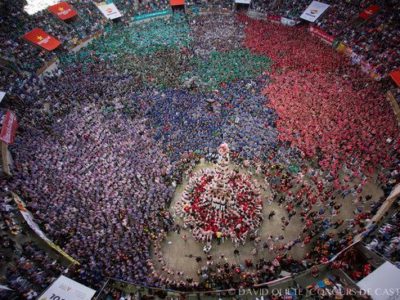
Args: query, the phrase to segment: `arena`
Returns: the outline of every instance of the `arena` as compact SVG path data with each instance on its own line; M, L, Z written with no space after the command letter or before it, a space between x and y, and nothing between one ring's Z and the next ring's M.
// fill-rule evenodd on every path
M384 297L400 297L400 217L399 213L400 177L400 3L388 0L325 1L297 0L198 0L115 0L103 2L76 0L66 1L0 0L1 18L0 100L1 128L1 238L0 299L126 300L131 299L389 299Z

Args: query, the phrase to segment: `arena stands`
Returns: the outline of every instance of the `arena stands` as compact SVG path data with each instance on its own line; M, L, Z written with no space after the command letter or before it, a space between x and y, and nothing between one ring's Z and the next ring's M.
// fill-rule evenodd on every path
M1 237L4 245L1 284L13 290L0 293L33 300L62 273L102 293L105 299L116 299L139 292L127 290L129 286L155 291L162 297L169 289L179 294L256 287L297 276L317 277L322 268L329 268L336 262L335 269L350 273L351 263L337 254L352 246L371 227L371 220L400 181L400 138L398 122L386 98L389 89L398 100L399 90L390 79L389 72L399 68L399 4L388 1L326 1L331 6L314 26L335 38L328 44L310 33L310 25L299 17L311 1L253 1L251 8L266 16L286 17L300 22L295 26L286 26L232 12L232 1L190 1L186 7L199 7L198 13L171 13L168 1L113 0L124 16L119 21L107 20L91 1L69 1L79 15L65 23L46 10L30 15L23 11L24 0L4 2L2 8L5 13L0 22L1 57L16 68L0 68L0 91L21 100L1 103L2 113L11 109L17 113L19 126L15 143L7 146L13 158L13 177L1 176L1 213L5 220ZM232 211L241 213L236 223L219 217L220 225L201 228L209 239L196 239L193 224L180 219L176 210L182 191L200 170L214 167L222 158L217 149L223 142L229 145L231 175L260 192L262 208L246 204L247 193L239 192ZM398 214L394 215L366 238L367 247L397 264ZM62 46L49 52L26 42L20 37L34 28L40 28L60 41ZM210 222L225 213L201 208L200 195L207 184L205 180L187 193L196 200L194 207L179 207L190 217L196 214ZM50 247L20 215L21 205L10 199L12 191L25 201L35 223L55 246ZM231 241L232 236L223 235L221 228L227 224L232 232L245 232L243 242ZM379 13L367 20L361 20L359 14L373 4L380 5ZM168 9L165 17L134 21L135 16L143 16ZM260 226L249 228L250 220L261 208ZM80 264L73 263L60 254L61 249ZM370 263L362 261L357 267L362 268ZM341 282L332 275L329 282ZM211 191L222 189L216 183ZM362 277L353 273L355 282ZM368 72L359 67L368 64ZM234 179L229 182L239 190ZM371 78L373 71L380 75Z

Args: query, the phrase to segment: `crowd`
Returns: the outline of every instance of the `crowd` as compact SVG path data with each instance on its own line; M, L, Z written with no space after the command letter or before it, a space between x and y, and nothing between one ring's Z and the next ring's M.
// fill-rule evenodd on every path
M305 9L309 4L310 2L306 0L297 0L293 1L285 0L280 0L268 1L256 0L252 2L252 8L259 12L267 13L273 15L277 15L290 18L298 18Z
M97 289L107 276L132 282L183 289L204 288L230 288L237 283L246 286L275 279L282 271L297 272L316 264L328 262L338 251L351 244L354 235L363 231L377 205L370 195L361 195L363 185L370 179L373 171L378 170L380 185L387 190L399 181L399 136L394 119L379 84L371 81L324 45L314 39L302 28L288 28L243 17L208 15L190 20L177 16L168 21L160 20L128 28L121 25L108 26L103 36L77 54L61 53L61 68L44 77L1 70L1 89L18 96L29 109L17 110L20 126L16 144L10 147L15 161L15 178L0 181L3 186L20 194L42 229L56 244L82 264L69 270L77 280ZM164 261L160 246L167 233L175 228L168 207L173 193L184 173L203 157L210 161L216 161L216 149L224 141L230 145L232 162L258 170L275 192L271 201L280 204L287 213L280 221L283 232L294 218L299 218L303 227L295 240L285 240L278 236L249 236L256 253L265 251L272 255L274 259L254 259L243 264L228 262L222 257L207 258L210 263L199 271L199 281L167 266ZM15 42L2 30L5 52L20 55L30 64L25 70L36 69L22 51L34 56L36 52ZM348 223L340 219L341 203L337 198L349 196L354 199L357 209ZM289 251L295 247L307 247L307 254L300 260L292 258ZM27 29L26 15L15 9L18 25L9 28ZM104 21L89 21L85 35L102 28ZM155 256L163 267L160 271L152 262L150 252L153 242ZM39 274L32 273L39 287L49 282ZM18 281L18 268L10 270L10 278ZM17 23L11 18L2 20L2 27ZM29 286L24 283L18 290L29 292ZM91 3L85 1L72 4L77 6ZM41 258L47 268L49 260ZM143 0L139 5L151 5ZM272 210L268 218L275 218ZM118 1L127 5L131 1Z
M4 2L2 9L3 11L0 26L1 26L0 35L2 43L1 54L3 58L7 58L16 63L21 70L33 72L43 66L45 62L49 61L58 55L62 55L67 49L72 47L80 40L90 36L95 33L103 29L107 23L93 3L86 1L78 1L72 4L78 13L78 17L75 17L73 21L66 23L58 19L47 10L43 10L33 15L30 15L24 11L25 0L19 0L11 2ZM49 52L33 46L21 38L23 35L36 27L40 28L61 41L63 47L53 52Z
M219 51L217 52L230 51L239 48L244 37L243 29L244 25L236 19L229 15L222 15L217 18L210 18L206 16L200 16L191 20L190 24L191 34L193 37L193 43L192 48L196 56L207 56L212 52ZM211 32L209 28L215 28ZM224 39L219 38L224 35Z
M362 25L355 28L352 28L343 34L343 39L346 44L351 47L354 52L365 62L373 66L379 74L385 76L391 71L400 68L400 51L397 46L400 41L400 27L399 23L400 7L400 3L396 2L392 5L383 7L376 17Z
M386 76L388 72L399 67L399 59L400 55L396 49L399 39L398 17L399 13L399 4L392 1L380 1L360 0L358 1L324 1L332 6L317 20L316 24L330 34L345 41L352 49L357 57L377 70L380 75ZM35 70L53 57L60 56L64 53L63 49L52 52L41 51L33 47L19 38L33 27L40 27L60 40L65 48L73 46L78 40L83 39L107 28L110 24L101 14L94 4L88 1L69 1L77 11L79 16L67 24L58 20L46 10L40 11L34 15L29 15L23 11L24 1L18 0L17 3L10 4L4 3L5 16L1 21L3 28L13 28L11 35L4 29L3 44L7 46L2 54L8 57L11 52L22 69L31 71ZM272 15L277 15L297 19L308 5L309 1L300 0L296 1L253 1L252 7L256 10L266 12ZM143 0L137 1L127 0L114 1L123 14L124 23L128 23L134 15L146 13L165 9L169 7L169 1L161 0L153 1ZM381 5L381 9L377 16L358 26L359 22L356 21L360 13L373 4ZM231 8L231 3L227 1L188 1L187 6L209 7L210 5L218 7ZM223 45L214 44L219 48L233 49L234 41L240 37L237 31L239 26L234 26L229 33L226 26L224 33L233 36ZM220 35L218 24L214 23L216 30L209 34L215 37ZM198 21L201 26L194 25L194 33L196 28L202 28L202 22L201 17ZM209 45L205 43L202 47L210 51Z
M165 184L165 176L170 166L156 144L152 143L144 124L139 120L132 120L131 116L122 114L120 104L113 99L113 111L102 110L94 106L83 106L61 119L56 120L48 131L31 129L28 134L36 140L20 146L16 157L18 174L13 181L14 189L19 190L21 195L25 199L30 210L35 214L37 222L53 240L58 245L92 271L90 275L95 276L95 283L100 285L102 276L122 278L132 282L146 277L146 266L142 263L149 258L149 242L147 235L158 228L160 220L159 216L172 192L171 188ZM90 283L89 274L82 274L81 279ZM132 269L138 270L137 274L132 274Z
M219 243L226 239L230 239L237 248L240 244L245 245L247 236L259 227L263 218L262 213L263 202L261 196L261 191L255 184L249 175L240 174L238 170L234 171L229 169L230 159L229 150L229 146L225 143L219 146L219 156L217 165L215 169L203 169L190 176L189 182L186 187L179 202L176 205L176 210L178 214L184 221L184 228L191 228L194 238L199 241L207 244L205 249L207 253L212 248L211 243L216 237Z
M372 233L368 237L366 241L368 249L378 252L386 258L400 268L400 255L399 257L400 249L400 241L399 230L400 220L399 213L397 212L391 216Z
M328 9L322 16L318 18L315 24L326 32L344 43L351 48L353 52L353 56L357 56L357 60L369 65L376 70L379 75L385 77L391 71L397 69L400 65L400 53L396 46L400 42L399 15L399 11L400 7L397 1L364 0L350 1L332 1L328 0L323 2L331 5ZM269 14L300 20L300 16L311 1L297 0L299 1L259 1L255 0L253 5L255 10ZM366 21L360 18L360 14L372 5L378 5L380 8L377 15Z
M172 268L165 260L162 245L162 241L166 239L167 231L161 230L155 238L154 255L156 259L148 262L151 270L154 283L163 286L171 286L178 289L207 289L211 288L221 290L230 288L234 286L242 288L250 287L257 283L272 281L280 277L282 271L296 273L322 263L328 263L336 253L353 243L353 236L363 231L370 217L375 213L386 197L376 200L370 195L354 195L355 211L351 219L344 220L341 214L342 204L346 201L351 201L346 194L332 188L323 178L320 171L304 164L300 166L300 172L296 173L290 172L288 167L283 164L277 153L265 163L260 163L260 170L270 184L273 195L272 199L268 200L268 204L275 202L285 209L285 215L281 218L282 234L263 236L256 231L250 234L247 242L254 247L252 251L253 258L247 258L241 263L229 261L225 256L215 252L211 255L206 248L206 260L198 257L192 257L193 261L198 263L198 280L185 273ZM293 240L285 236L285 230L296 217L300 222L299 233ZM302 259L295 259L292 255L296 249L306 248L306 252ZM264 215L264 222L276 218L275 211L269 209L268 217ZM170 228L179 234L182 229L178 226ZM240 248L233 251L236 256L240 256ZM217 233L213 233L213 238L220 242ZM302 161L299 157L298 164Z
M358 282L369 275L371 272L375 271L378 264L373 258L366 253L358 246L354 246L345 251L339 255L338 259L332 265L333 268L338 269L342 269L353 281Z
M228 84L217 92L196 95L185 91L176 91L166 90L161 93L155 92L143 92L134 96L133 101L137 102L144 98L150 105L145 114L155 131L155 139L162 142L164 149L175 162L185 153L194 152L202 154L215 153L216 148L224 141L230 145L231 150L245 158L262 157L277 146L277 133L275 127L276 116L272 110L262 106L266 99L257 93L260 89L265 80L261 79L257 81L249 80L241 80L237 82ZM196 130L186 130L191 127ZM142 106L147 105L142 102Z
M1 244L0 253L1 261L0 265L1 275L0 275L2 286L0 290L0 299L36 299L43 290L57 277L61 274L65 268L55 259L50 257L49 253L41 249L33 242L29 240L23 227L20 220L18 210L15 206L12 199L3 191L0 192L2 199L0 206L1 214L2 218L0 230L0 240Z
M399 137L396 120L382 92L376 88L373 82L364 76L356 68L342 63L342 58L337 54L326 55L322 49L324 45L314 40L302 29L285 28L278 25L252 20L253 25L246 28L246 45L258 53L262 53L271 57L277 70L271 77L272 82L264 91L271 102L267 105L276 111L279 117L277 124L280 140L292 142L306 157L318 156L320 165L324 170L328 170L333 180L337 179L339 171L345 166L349 176L363 180L363 175L371 174L373 169L379 164L386 168L393 164L393 156L398 146ZM259 42L259 35L268 37L267 42ZM284 39L289 39L291 43L279 43ZM377 130L386 134L376 137ZM388 149L382 153L376 149ZM342 111L345 104L347 111Z

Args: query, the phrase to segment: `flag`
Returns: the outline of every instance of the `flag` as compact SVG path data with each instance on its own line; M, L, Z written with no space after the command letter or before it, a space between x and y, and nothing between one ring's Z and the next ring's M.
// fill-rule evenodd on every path
M49 7L48 10L62 20L67 20L76 16L77 14L76 10L74 10L72 6L66 2L61 2L59 3Z
M359 15L361 19L367 20L377 13L380 9L381 8L377 5L371 5L366 9Z
M392 79L397 85L398 86L400 87L400 69L390 72L390 74L389 74Z
M170 6L172 6L185 5L185 1L183 0L170 0Z
M36 28L31 31L27 33L23 36L23 38L32 43L45 49L49 51L51 51L55 49L60 45L60 41L53 37L48 34L41 29L37 28Z
M17 119L15 114L11 111L7 111L6 115L2 124L2 127L0 135L0 140L7 144L13 144L15 139L16 131L18 127Z

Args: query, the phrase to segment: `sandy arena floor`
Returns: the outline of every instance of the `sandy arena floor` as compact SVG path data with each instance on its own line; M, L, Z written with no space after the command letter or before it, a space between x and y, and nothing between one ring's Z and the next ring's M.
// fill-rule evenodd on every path
M284 231L282 230L281 221L282 216L288 217L286 210L277 203L268 204L267 200L271 194L270 188L265 183L263 175L255 174L243 169L239 171L243 173L250 173L257 184L261 187L264 204L263 210L264 220L258 232L262 240L258 248L258 253L255 257L251 253L255 246L253 242L247 241L245 245L238 248L240 255L235 257L234 252L234 246L230 240L226 241L219 246L215 240L212 244L211 254L214 262L244 263L245 259L252 259L255 261L261 258L273 259L278 253L263 249L262 245L269 235L277 236L282 235L286 238L281 241L275 242L275 246L281 243L286 243L297 238L301 231L304 225L300 220L299 214L294 216ZM168 268L177 271L183 271L186 277L189 276L198 281L197 270L206 264L206 256L202 250L204 245L194 240L190 231L182 229L179 235L175 232L170 232L162 243L161 247L164 258ZM336 202L344 204L337 216L331 216L331 220L342 219L346 220L342 227L348 224L347 220L352 219L354 214L355 206L353 202L353 197L349 196L345 198L338 197ZM170 207L170 211L173 216L176 223L182 226L182 220L175 216L175 205L188 182L187 178L177 187ZM382 190L373 182L369 182L365 187L362 193L363 196L370 194L373 200L379 199L383 194ZM309 244L304 247L298 244L289 251L289 254L296 259L302 259L308 248ZM212 168L216 166L209 163L201 163L195 167L194 172L204 168ZM271 210L274 210L276 214L271 220L268 220L268 215ZM200 263L195 262L198 256L203 257ZM155 266L159 268L158 262L154 259ZM359 204L360 205L367 207L370 203ZM229 166L233 169L239 169L234 165ZM316 206L315 210L321 209L321 206ZM225 259L220 259L222 254ZM185 242L184 237L185 234L187 238Z

